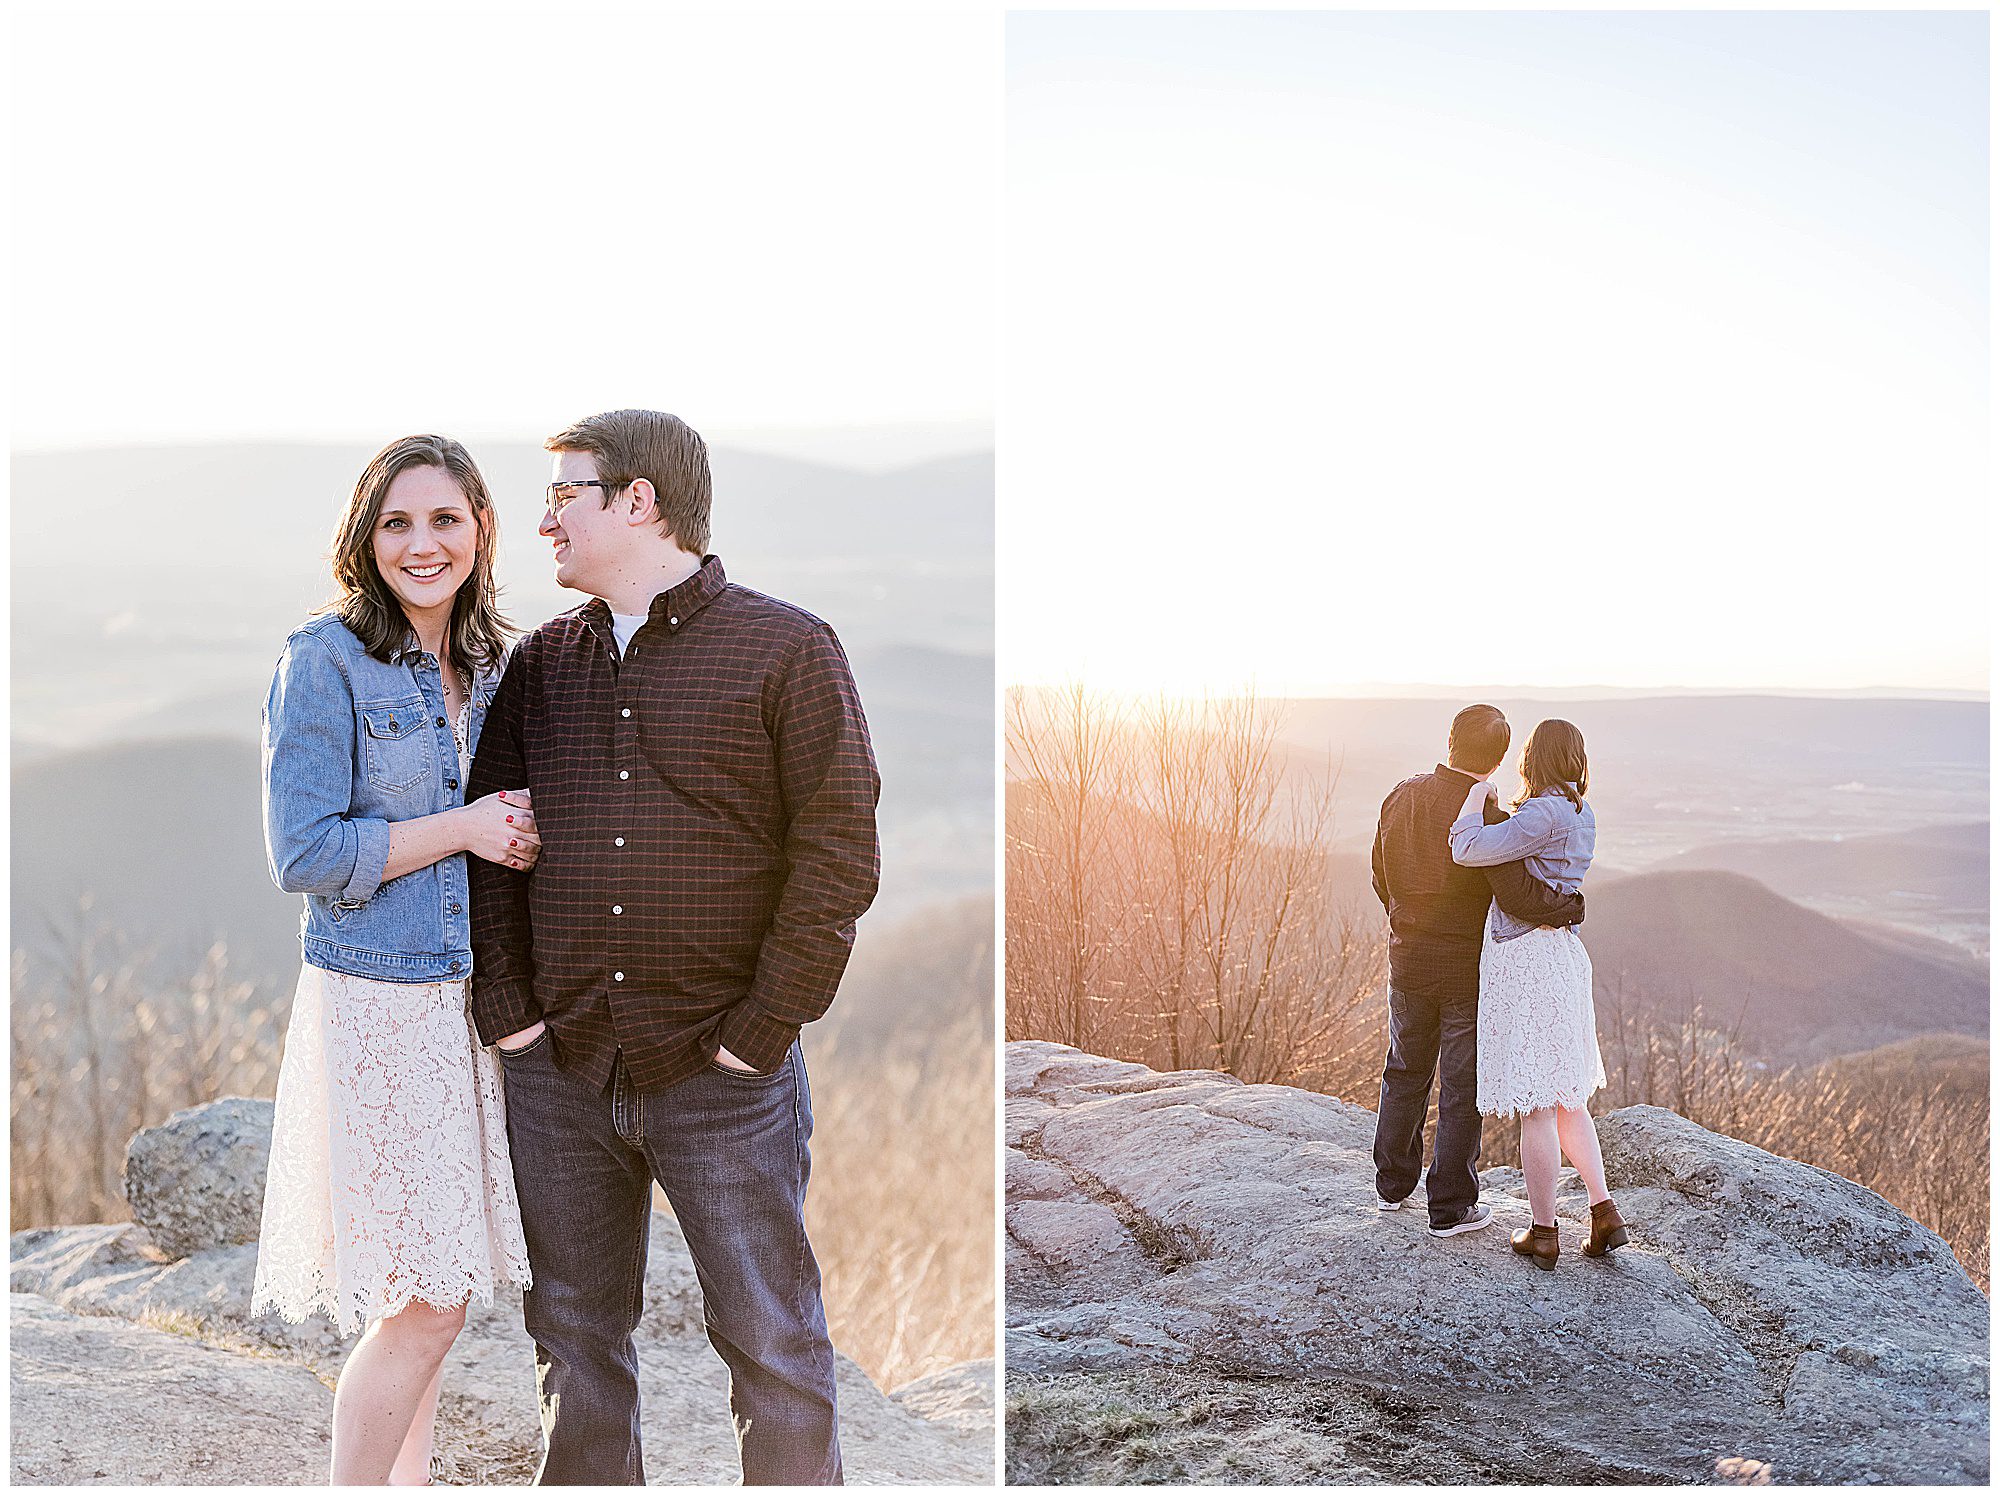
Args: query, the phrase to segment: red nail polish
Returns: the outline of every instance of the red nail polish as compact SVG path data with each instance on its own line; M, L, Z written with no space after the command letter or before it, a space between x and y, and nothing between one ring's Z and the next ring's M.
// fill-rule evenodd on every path
M511 815L506 818L507 823L512 824L514 819Z

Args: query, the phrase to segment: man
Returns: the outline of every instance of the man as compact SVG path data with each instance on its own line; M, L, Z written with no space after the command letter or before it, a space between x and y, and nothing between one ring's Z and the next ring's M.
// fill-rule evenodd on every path
M848 663L831 628L805 611L729 582L708 547L711 479L703 440L675 416L631 409L592 416L548 440L555 464L540 532L553 542L558 581L593 598L521 640L490 706L467 797L527 785L542 849L532 874L475 860L471 879L475 1025L504 1058L509 1139L534 1282L524 1297L546 1435L541 1484L643 1484L635 1350L654 1180L664 1188L694 1258L709 1339L724 1360L746 1484L839 1484L834 1356L803 1216L812 1115L797 1032L828 1008L878 879L877 768Z
M1390 1046L1381 1086L1374 1151L1379 1209L1397 1210L1417 1187L1433 1072L1438 1078L1438 1119L1431 1167L1425 1183L1431 1235L1443 1237L1481 1229L1492 1220L1491 1208L1478 1202L1477 1015L1482 930L1492 903L1525 922L1572 926L1584 920L1583 896L1559 893L1516 862L1483 869L1462 868L1452 860L1447 833L1473 783L1490 778L1505 756L1511 733L1503 713L1488 705L1473 705L1457 713L1450 728L1447 763L1398 783L1383 803L1372 855L1373 885L1390 919ZM1489 798L1485 806L1489 822L1507 818Z

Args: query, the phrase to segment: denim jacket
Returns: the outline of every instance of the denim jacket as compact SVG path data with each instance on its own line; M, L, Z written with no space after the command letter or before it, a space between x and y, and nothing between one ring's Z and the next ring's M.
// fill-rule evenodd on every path
M456 745L445 708L440 663L410 640L386 664L370 656L344 622L327 614L292 632L275 671L262 718L263 805L268 866L280 889L306 895L301 928L304 961L327 970L388 981L419 982L468 977L471 969L465 854L456 854L384 883L390 825L464 804ZM498 674L482 673L473 682L467 732L475 747Z
M1596 833L1594 811L1586 800L1580 811L1560 789L1553 788L1521 805L1509 819L1488 826L1479 812L1461 815L1450 827L1449 840L1454 861L1468 867L1489 867L1522 859L1530 872L1564 893L1577 893L1594 856ZM1511 940L1537 928L1502 911L1496 903L1490 917L1495 940Z

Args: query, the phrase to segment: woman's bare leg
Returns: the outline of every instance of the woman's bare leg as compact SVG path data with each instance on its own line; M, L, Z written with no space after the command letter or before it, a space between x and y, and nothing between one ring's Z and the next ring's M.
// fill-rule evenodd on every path
M376 1485L386 1483L426 1396L465 1317L465 1306L441 1311L419 1302L371 1325L341 1371L334 1398L331 1483L337 1485Z
M437 1406L443 1368L441 1364L424 1393L389 1476L389 1485L426 1485L430 1478L430 1463L433 1450Z
M1533 1221L1536 1225L1551 1226L1556 1224L1555 1204L1561 1157L1555 1108L1542 1108L1522 1115L1520 1123L1520 1144L1522 1165Z
M1591 1204L1599 1204L1611 1199L1605 1181L1603 1162L1593 1120L1586 1108L1559 1107L1556 1112L1556 1126L1561 1148L1585 1185Z

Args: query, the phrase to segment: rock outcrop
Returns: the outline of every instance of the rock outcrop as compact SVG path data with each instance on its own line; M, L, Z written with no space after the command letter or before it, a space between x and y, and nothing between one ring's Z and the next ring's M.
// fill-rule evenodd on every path
M211 1245L174 1258L146 1227L136 1223L27 1230L12 1236L12 1474L15 1484L324 1484L332 1385L349 1348L317 1316L300 1325L248 1314L256 1257L255 1242ZM733 1484L739 1477L723 1367L702 1332L700 1294L683 1236L670 1213L654 1214L638 1343L648 1477L655 1484ZM844 1356L838 1364L843 1443L849 1481L878 1484L985 1484L992 1479L993 1423L991 1361L937 1372L889 1396ZM448 1483L525 1484L541 1449L533 1355L515 1295L473 1310L446 1364L436 1467ZM225 1187L190 1168L181 1173L198 1199L219 1199ZM186 1218L171 1191L162 1191L156 1219Z
M1988 1303L1939 1238L1860 1186L1643 1107L1614 1112L1599 1123L1610 1182L1633 1229L1634 1245L1595 1262L1574 1254L1587 1227L1586 1200L1569 1180L1561 1202L1565 1255L1557 1272L1543 1273L1508 1252L1507 1233L1529 1221L1518 1170L1491 1169L1482 1178L1496 1225L1461 1238L1431 1239L1421 1207L1383 1214L1374 1207L1371 1112L1321 1095L1204 1072L1163 1073L1042 1042L1008 1046L1008 1471L1012 1480L1636 1482L1711 1480L1719 1456L1769 1461L1779 1482L1984 1483L1988 1467Z
M175 1259L212 1247L256 1242L260 1234L262 1205L274 1110L270 1100L227 1098L174 1113L164 1124L137 1132L128 1145L124 1171L126 1195L134 1220L146 1228L161 1251Z

